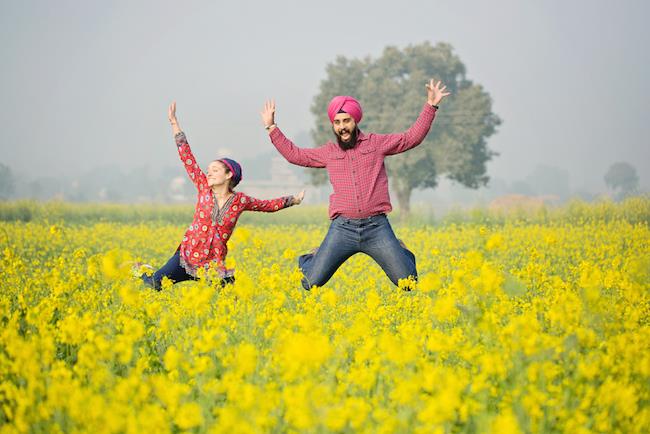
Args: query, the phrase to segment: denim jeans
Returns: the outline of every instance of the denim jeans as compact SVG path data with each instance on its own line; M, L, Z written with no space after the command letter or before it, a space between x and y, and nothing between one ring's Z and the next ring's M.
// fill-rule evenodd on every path
M184 268L180 264L180 250L177 250L174 255L170 258L166 264L150 276L144 273L141 277L145 284L159 291L161 290L161 283L164 277L169 278L174 284L188 280L198 280L196 278L186 272ZM234 277L225 277L219 282L222 287L226 284L234 283Z
M298 262L303 274L302 284L304 288L308 290L313 286L323 286L332 276L335 272L348 258L357 253L362 252L372 257L384 271L393 284L397 285L399 279L411 277L417 280L416 260L414 254L404 247L396 237L385 214L375 216L363 219L350 219L340 216L336 217L332 222L325 238L321 245L315 252L299 256Z

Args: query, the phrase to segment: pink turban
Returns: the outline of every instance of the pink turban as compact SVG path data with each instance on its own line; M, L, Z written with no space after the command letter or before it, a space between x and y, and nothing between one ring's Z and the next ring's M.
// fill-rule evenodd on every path
M340 111L347 113L354 119L357 124L361 121L362 117L362 110L360 105L358 101L354 98L350 96L335 96L329 104L328 109L328 116L331 122L333 122L336 115Z

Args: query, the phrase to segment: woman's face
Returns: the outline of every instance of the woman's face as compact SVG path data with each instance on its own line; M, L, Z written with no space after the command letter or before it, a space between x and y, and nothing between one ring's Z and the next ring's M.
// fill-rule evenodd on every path
M210 187L228 184L229 181L233 174L227 171L227 167L222 162L218 161L214 161L209 164L207 172L207 180Z

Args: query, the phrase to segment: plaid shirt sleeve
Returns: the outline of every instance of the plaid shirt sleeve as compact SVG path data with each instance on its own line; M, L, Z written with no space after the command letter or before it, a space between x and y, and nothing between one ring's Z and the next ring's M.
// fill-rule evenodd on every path
M207 180L204 174L199 167L188 143L184 132L179 132L175 137L176 144L179 152L179 156L191 180L200 191L202 185L207 185Z
M404 152L417 146L423 141L427 134L435 117L436 109L426 102L419 116L413 125L407 130L401 133L389 134L375 134L374 137L378 144L379 148L384 155L392 155Z
M276 127L270 134L271 141L283 157L289 162L293 164L305 167L322 168L326 166L327 156L326 147L322 146L318 148L299 148L292 142Z

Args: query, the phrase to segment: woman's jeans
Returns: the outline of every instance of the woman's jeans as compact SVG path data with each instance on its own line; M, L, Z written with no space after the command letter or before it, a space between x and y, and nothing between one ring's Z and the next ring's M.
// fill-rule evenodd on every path
M305 289L309 290L313 286L323 286L343 263L354 254L361 252L371 256L381 267L393 284L398 285L399 279L411 277L417 280L416 260L414 254L404 247L396 237L385 214L382 214L362 219L350 219L340 216L332 220L329 230L320 247L313 253L300 256L298 262L304 276L301 283Z
M161 283L164 277L170 279L173 283L177 283L188 280L198 280L198 279L187 273L184 268L180 265L180 250L177 250L173 256L168 261L168 262L151 276L144 274L141 277L145 284L159 291L161 290ZM229 284L234 283L234 277L230 276L222 279L219 283L222 286Z

